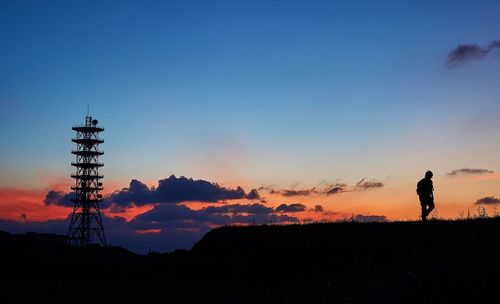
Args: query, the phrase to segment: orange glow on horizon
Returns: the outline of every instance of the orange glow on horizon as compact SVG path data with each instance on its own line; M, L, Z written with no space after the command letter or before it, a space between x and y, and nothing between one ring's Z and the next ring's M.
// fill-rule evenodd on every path
M418 198L415 192L415 187L417 180L401 180L384 180L384 187L362 191L351 191L330 195L314 192L308 195L286 196L263 190L259 190L262 200L251 200L243 199L212 203L191 201L180 203L194 210L198 210L210 206L221 206L229 204L240 204L244 205L258 203L268 207L275 208L281 204L302 204L307 207L307 211L283 213L297 218L304 222L315 221L333 221L346 218L356 214L385 216L391 220L418 220L420 209ZM436 213L439 218L454 219L467 212L476 213L479 206L474 204L478 199L489 196L500 197L500 174L485 174L466 176L438 176L434 177L436 208ZM0 219L22 221L44 221L52 219L65 219L72 212L72 207L45 205L43 201L49 189L59 191L69 192L68 189L71 185L65 181L52 184L50 188L38 189L25 189L9 187L0 188ZM102 213L110 217L122 217L129 221L138 215L152 209L154 204L140 206L134 206L121 210L102 209ZM494 206L484 206L490 215L496 212ZM323 212L318 212L313 209L317 205L323 206ZM108 194L116 190L108 186ZM117 184L109 181L108 185Z
M152 234L159 233L163 230L159 229L146 229L142 230L135 230L136 233L141 234Z
M46 190L27 190L11 188L0 188L0 218L9 220L24 221L45 221L51 219L64 219L71 213L72 208L61 206L46 206L43 201L47 192Z

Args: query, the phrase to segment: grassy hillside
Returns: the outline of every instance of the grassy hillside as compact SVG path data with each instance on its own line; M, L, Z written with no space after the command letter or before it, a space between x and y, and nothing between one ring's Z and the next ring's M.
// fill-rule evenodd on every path
M74 248L59 244L42 243L5 234L0 235L2 268L0 289L3 299L12 302L26 300L56 303L92 301L94 290L103 300L156 302L157 297L175 303L321 303L344 302L439 303L453 301L472 301L476 303L499 297L496 289L500 280L500 218L479 220L384 223L343 223L273 226L224 227L209 231L191 250L165 254L136 255L119 248ZM83 292L81 285L92 286L88 292Z

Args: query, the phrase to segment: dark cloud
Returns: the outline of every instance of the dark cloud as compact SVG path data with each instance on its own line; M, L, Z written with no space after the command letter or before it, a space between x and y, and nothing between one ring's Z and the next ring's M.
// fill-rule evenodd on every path
M269 192L270 194L274 194L286 197L308 196L313 195L333 195L338 194L342 192L347 192L347 185L344 183L326 184L326 182L322 182L320 186L315 187L308 189L295 189L294 186L290 189L276 189L272 187L260 187L259 190L263 190Z
M465 44L459 45L448 54L446 64L451 67L469 61L473 60L477 60L485 58L490 52L496 49L500 49L500 40L491 42L487 47L482 47L476 44Z
M301 221L292 214L309 210L304 204L282 204L274 208L264 205L258 189L253 189L247 193L241 187L231 188L222 187L215 183L183 177L178 178L173 176L159 181L157 187L150 187L137 180L131 180L129 187L117 191L106 197L101 207L107 211L103 218L107 239L112 244L118 244L138 252L147 252L148 248L162 251L180 248L188 248L206 232L215 227L223 225L246 224L297 223ZM0 222L0 228L14 232L21 230L52 232L65 234L68 226L68 219L43 222L38 223L30 222L27 217L20 217L19 222L9 221ZM294 189L276 190L268 188L258 188L287 197L304 196L315 194L330 195L347 191L347 184L335 183L337 184L326 184L309 189L298 190ZM74 194L55 191L49 191L44 200L46 205L74 206L72 200ZM116 215L127 211L129 207L134 205L141 206L150 204L153 208L128 221ZM188 201L198 201L210 203L223 202L223 204L209 205L200 209L194 209L181 203ZM253 200L260 200L245 204L240 202L232 204L226 202L234 199ZM321 205L317 205L309 211L319 212L328 215Z
M101 204L101 208L107 211L108 216L103 215L103 219L107 238L112 243L121 245L138 252L145 252L151 247L162 251L180 248L188 248L206 232L216 226L232 224L298 223L300 219L284 214L274 213L274 209L260 203L246 204L228 204L195 210L180 203L187 201L198 201L211 203L236 199L258 200L262 201L258 191L254 188L247 194L241 187L231 188L222 187L215 183L183 177L178 178L173 176L159 181L157 187L150 187L137 180L131 180L129 187L117 191L106 197ZM5 230L15 232L38 231L51 232L65 234L69 225L68 220L51 221L36 223L29 222L26 216L21 216L22 222L10 221L0 222L0 229L5 226ZM75 196L73 192L66 193L58 191L49 191L44 199L45 205L56 205L73 207L74 203L70 200ZM123 217L115 216L127 211L132 205L140 206L149 204L153 206L151 210L144 212L128 222ZM139 244L145 244L141 249Z
M231 189L219 186L218 184L209 182L204 180L195 180L188 178L182 176L178 178L172 175L170 177L159 181L157 187L149 189L146 185L136 180L131 180L130 187L115 192L105 199L106 201L127 206L132 204L141 205L156 203L177 203L187 201L216 202L221 200L244 199L248 196L242 188ZM259 196L257 191L251 191L251 195L252 199Z
M109 204L113 203L119 206L127 206L132 204L138 205L142 205L151 203L155 202L155 189L151 189L143 183L135 179L131 179L130 183L128 188L124 188L121 190L116 191L109 196L105 198L105 204Z
M116 216L112 217L102 214L107 241L112 245L119 245L139 253L147 253L150 248L157 251L172 251L176 249L188 249L208 231L216 226L239 224L300 223L298 218L282 213L275 213L273 209L260 204L239 204L225 205L218 209L213 206L196 210L181 204L156 204L154 208L137 216L129 222L122 217ZM17 221L0 219L0 230L8 231L12 233L23 233L31 231L66 235L69 223L69 218L37 222L22 220ZM147 232L152 230L156 232Z
M58 191L54 191L52 190L47 193L47 194L44 200L45 205L56 205L60 206L73 207L75 203L71 201L75 196L76 195L72 192L66 193Z
M480 174L487 174L494 173L493 171L485 169L475 169L467 168L463 168L461 169L457 169L447 173L447 175L452 176L462 175L473 174L475 175Z
M335 216L341 214L338 212L328 211L324 211L324 215L331 216Z
M475 203L475 205L493 205L500 204L500 198L496 198L492 196L488 196L490 197L485 197L477 200Z
M127 207L115 204L116 203L111 203L113 204L107 204L107 207L105 204L101 204L101 208L104 208L105 206L108 208L109 212L116 214L120 213L124 213L127 211Z
M259 203L255 203L253 204L235 204L219 206L210 206L202 209L208 213L239 213L260 214L269 214L273 212L273 208L264 205Z
M154 208L136 216L133 221L160 222L169 222L178 220L199 221L204 221L208 218L206 214L192 209L184 205L176 204L162 204L154 207Z
M276 189L272 187L260 187L259 190L264 190L272 194L280 195L285 197L306 196L316 193L317 193L316 188L306 189L298 189L300 190L294 189Z
M291 222L300 222L297 218L289 216L285 214L275 214L272 209L259 204L253 204L243 205L237 204L226 206L217 207L213 206L195 210L183 205L173 204L164 204L156 206L152 209L135 217L130 223L135 229L170 229L174 227L178 228L191 229L206 230L215 225L242 224L261 224Z
M256 190L258 189L253 189L247 194L246 198L252 200L260 199L260 195L258 191Z
M303 196L307 196L311 194L316 192L314 187L313 189L299 190L290 189L280 190L279 194L280 194L285 197Z
M103 215L103 219L108 245L121 246L138 253L147 253L150 249L163 252L168 251L172 251L178 248L189 249L197 241L202 237L204 233L210 229L208 226L205 230L175 228L166 229L158 233L140 234L134 226L123 218L119 217L110 217ZM16 234L30 232L56 233L62 235L66 235L69 223L69 218L63 219L51 220L40 222L21 222L17 221L0 219L0 230Z
M275 208L276 213L277 212L287 212L291 213L296 212L302 212L307 210L307 208L305 205L301 204L292 204L288 205L286 204L282 204Z
M311 209L315 212L324 212L324 209L322 205L315 205L313 209Z
M231 217L231 221L229 224L265 224L296 223L300 223L300 220L296 217L285 214L279 214L274 213L270 214L265 214L243 215L236 215Z
M488 52L487 49L484 49L479 46L475 44L464 44L458 46L448 54L447 61L447 65L452 65L463 62L475 59L481 59L485 57Z
M357 222L386 222L388 221L386 217L382 215L367 215L357 214L359 215L354 215L350 220Z
M331 185L325 192L324 190L324 194L329 195L333 195L338 194L344 192L346 192L346 189L347 185L342 183L338 183L333 185Z
M384 186L384 185L382 182L374 180L369 181L364 178L363 177L355 186L355 190L358 191L362 191L374 188L380 188Z
M500 40L496 40L496 41L491 42L489 46L488 45L488 50L500 49Z
M362 191L374 188L380 188L384 186L384 183L379 181L373 180L366 180L366 178L362 178L352 189L348 185L344 183L340 183L328 184L325 182L318 186L310 189L280 189L278 190L271 187L260 187L259 190L265 190L272 194L277 194L285 197L306 196L315 194L320 195L334 195L339 194L344 192L357 191Z
M226 200L239 199L248 199L253 200L260 199L260 195L256 189L252 189L248 194L240 187L233 189L222 187L217 184L202 180L195 180L183 176L178 178L173 175L168 178L159 181L157 187L150 188L140 181L133 179L130 182L129 187L118 190L107 196L101 204L101 208L110 208L111 212L117 213L124 212L124 208L134 205L139 206L157 203L178 203L188 201L198 201L210 203ZM57 191L49 191L44 201L46 205L58 205L71 207L75 204L70 200L75 197L73 192L66 193Z

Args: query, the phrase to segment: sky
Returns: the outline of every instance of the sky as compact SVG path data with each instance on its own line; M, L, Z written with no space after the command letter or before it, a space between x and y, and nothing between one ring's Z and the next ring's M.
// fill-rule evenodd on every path
M362 220L417 220L420 208L414 186L427 170L433 170L437 218L458 218L481 207L493 215L500 200L500 137L500 3L494 1L258 1L0 1L0 118L5 128L0 134L0 229L18 233L28 231L66 233L71 205L66 199L71 191L72 125L82 123L88 107L103 128L104 217L108 242L140 252L190 248L208 229L227 224L300 223L351 218Z

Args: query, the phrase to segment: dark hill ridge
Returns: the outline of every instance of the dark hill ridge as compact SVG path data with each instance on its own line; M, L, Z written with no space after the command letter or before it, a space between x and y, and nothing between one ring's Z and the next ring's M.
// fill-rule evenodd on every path
M319 223L300 225L227 226L215 229L209 232L198 242L194 245L192 252L207 254L232 254L243 255L264 253L289 254L296 250L300 251L315 250L320 251L330 250L337 252L353 249L370 248L392 248L396 246L410 247L415 250L422 249L428 246L449 243L462 243L466 237L470 243L478 240L479 235L492 234L500 230L500 219L489 219L487 220L453 221L432 221L424 224L420 222L367 223L349 222Z
M58 244L33 244L33 240L14 244L0 233L2 269L0 291L9 300L36 300L35 295L54 303L85 302L93 299L93 295L79 292L80 281L95 285L92 274L98 271L101 280L96 291L102 299L124 302L145 301L154 302L158 298L179 303L317 303L350 302L431 303L498 300L497 287L500 282L500 218L479 220L381 223L333 223L283 226L265 226L223 227L210 231L190 250L164 254L135 255L119 248L76 248ZM77 275L71 272L75 267L80 270Z
M500 218L494 219L459 221L403 222L387 223L343 223L275 226L226 227L212 230L193 247L192 252L231 265L228 269L239 267L240 271L233 276L259 279L259 284L246 279L245 286L277 286L279 290L307 301L311 299L304 295L323 295L329 298L358 301L382 300L393 302L444 302L455 296L461 300L467 298L476 301L482 297L491 295L500 281Z

